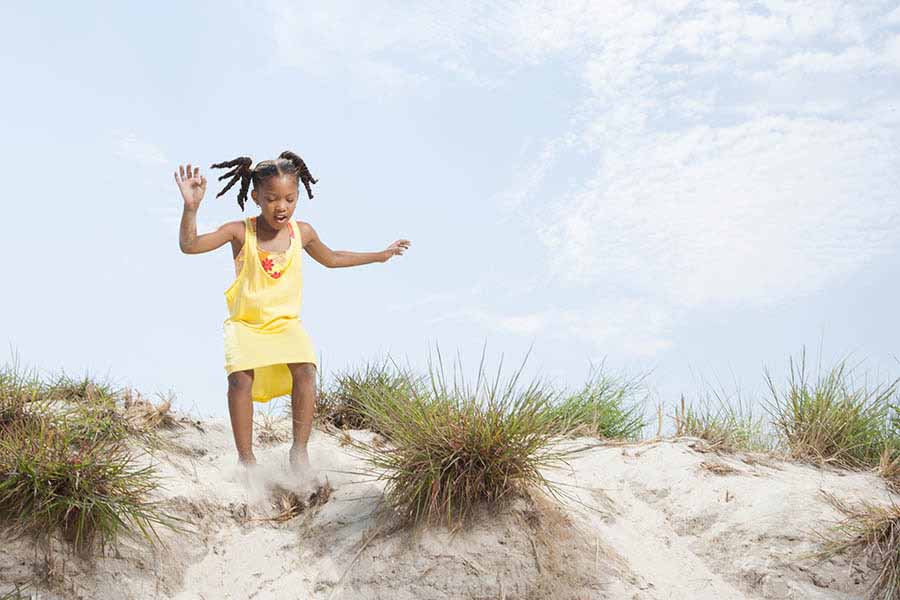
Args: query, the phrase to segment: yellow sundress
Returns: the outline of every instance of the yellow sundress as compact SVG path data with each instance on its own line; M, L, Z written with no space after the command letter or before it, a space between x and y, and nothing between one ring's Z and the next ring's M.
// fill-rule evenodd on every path
M287 363L312 363L318 368L314 346L300 319L302 299L302 242L297 222L290 221L291 240L289 249L282 253L269 253L257 247L255 216L245 219L245 242L236 260L236 279L224 293L230 316L223 322L226 374L238 371L254 369L254 379L251 392L252 401L267 402L273 398L291 393L292 379Z

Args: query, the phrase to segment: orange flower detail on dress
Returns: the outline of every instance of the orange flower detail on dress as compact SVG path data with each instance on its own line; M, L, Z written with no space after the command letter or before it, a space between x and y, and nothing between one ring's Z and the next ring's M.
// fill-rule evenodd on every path
M282 275L282 272L278 271L271 273L271 275L272 277L277 279L278 278Z
M267 257L262 260L262 265L264 269L268 272L271 272L272 268L273 268L274 264L273 260Z

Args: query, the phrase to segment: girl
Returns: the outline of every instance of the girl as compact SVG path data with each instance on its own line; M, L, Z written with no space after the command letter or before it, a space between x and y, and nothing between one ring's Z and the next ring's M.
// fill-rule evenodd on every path
M213 232L197 236L196 214L206 190L206 180L197 167L179 165L175 178L184 200L179 242L181 251L189 255L208 252L230 242L235 263L236 279L225 293L229 316L224 322L225 368L227 375L229 412L240 465L256 465L252 447L253 402L266 402L277 396L291 394L293 442L289 455L291 467L299 477L306 478L310 470L307 447L315 404L317 360L312 342L300 319L302 279L301 248L327 268L347 267L385 261L404 252L410 245L410 240L400 239L381 252L334 251L322 242L310 223L291 220L298 201L299 181L303 182L309 198L313 198L310 184L316 184L302 158L287 150L275 160L266 160L251 168L252 161L248 156L211 165L212 168L232 168L218 179L232 178L217 196L221 196L240 180L238 203L243 211L249 185L254 184L250 195L261 211L258 216L226 223Z

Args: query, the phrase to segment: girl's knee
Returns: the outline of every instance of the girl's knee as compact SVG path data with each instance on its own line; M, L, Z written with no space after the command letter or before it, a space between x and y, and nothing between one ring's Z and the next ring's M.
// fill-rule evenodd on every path
M295 380L315 382L316 372L316 365L313 363L292 363L287 365L292 375Z
M254 374L253 370L248 370L246 371L236 371L228 375L228 382L229 388L242 391L251 389L254 378L253 374Z

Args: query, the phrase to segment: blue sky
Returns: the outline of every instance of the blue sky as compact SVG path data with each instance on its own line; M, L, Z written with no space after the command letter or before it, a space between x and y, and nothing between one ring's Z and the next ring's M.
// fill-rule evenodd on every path
M22 4L5 21L0 58L7 91L0 99L7 215L3 246L8 283L0 296L3 336L22 362L47 370L104 375L149 392L175 391L180 405L202 414L227 415L222 341L223 293L234 277L228 248L200 256L181 255L177 243L181 199L171 176L179 163L201 164L211 184L199 216L201 232L241 217L233 189L221 199L209 164L247 154L257 162L289 149L302 155L319 184L297 211L333 249L376 252L400 237L413 241L409 252L386 263L329 271L305 255L303 317L328 374L387 353L422 369L435 342L446 357L457 352L472 375L485 342L489 365L515 366L533 345L526 370L574 387L586 379L591 361L628 374L648 371L656 400L668 403L704 390L703 379L738 385L751 397L763 391L763 366L781 375L800 346L823 347L826 360L850 354L883 379L900 374L896 301L900 289L900 5L896 2L667 2L336 2Z

